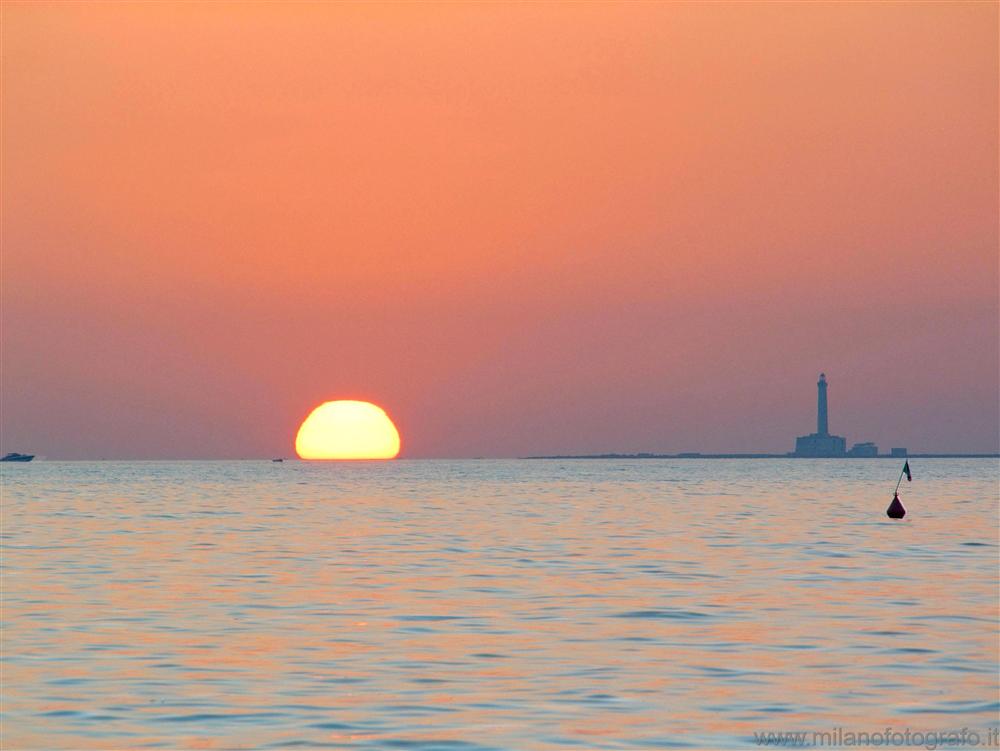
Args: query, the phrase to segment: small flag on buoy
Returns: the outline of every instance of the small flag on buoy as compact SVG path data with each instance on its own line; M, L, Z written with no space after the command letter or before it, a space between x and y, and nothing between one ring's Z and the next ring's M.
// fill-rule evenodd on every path
M889 506L886 513L889 518L896 519L900 519L905 516L906 511L898 496L898 489L904 475L906 476L908 482L912 481L912 474L907 460L904 464L894 492L894 497Z

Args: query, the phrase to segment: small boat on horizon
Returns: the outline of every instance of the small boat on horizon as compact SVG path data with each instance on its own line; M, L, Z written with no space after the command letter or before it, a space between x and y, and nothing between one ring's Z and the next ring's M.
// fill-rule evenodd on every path
M15 452L11 452L0 458L0 461L7 462L31 462L35 457L35 455L22 454Z
M282 458L274 458L273 457L272 462L282 462L285 460Z

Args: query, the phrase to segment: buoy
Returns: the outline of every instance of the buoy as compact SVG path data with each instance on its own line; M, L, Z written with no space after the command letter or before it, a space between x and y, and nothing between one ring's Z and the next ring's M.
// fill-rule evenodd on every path
M912 474L907 460L904 465L894 491L894 497L886 512L888 517L894 519L900 519L904 517L907 512L898 497L898 489L904 475L906 476L908 481L912 481Z

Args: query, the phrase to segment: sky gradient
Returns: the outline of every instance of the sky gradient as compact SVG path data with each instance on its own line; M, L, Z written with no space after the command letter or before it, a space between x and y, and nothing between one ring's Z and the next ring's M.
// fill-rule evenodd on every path
M831 432L913 451L999 451L998 307L998 7L997 3L376 5L249 3L7 3L3 4L2 451L31 451L52 458L227 458L292 455L296 427L314 406L331 399L365 399L383 406L400 428L404 457L448 457L640 451L790 451L796 435L814 431L816 375L828 373Z

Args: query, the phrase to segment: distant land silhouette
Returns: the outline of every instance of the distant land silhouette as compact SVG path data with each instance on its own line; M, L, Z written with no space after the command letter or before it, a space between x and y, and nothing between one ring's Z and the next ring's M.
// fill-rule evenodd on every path
M787 458L871 458L875 459L896 458L891 455L884 454L876 456L858 456L846 454L840 457L804 457L793 452L783 453L715 453L684 452L675 454L643 453L618 453L575 455L534 455L520 458L525 459L764 459ZM1000 458L1000 453L981 453L959 454L933 453L908 453L907 458Z
M786 453L713 453L685 452L673 454L645 453L635 453L631 454L613 453L586 455L552 455L523 457L529 459L724 459L729 458L752 459L799 458L999 458L1000 453L945 454L939 453L910 454L906 447L893 447L888 454L879 454L877 445L873 442L855 443L848 451L846 447L846 438L829 434L828 388L825 373L821 373L817 385L817 429L815 433L797 437L794 451Z

